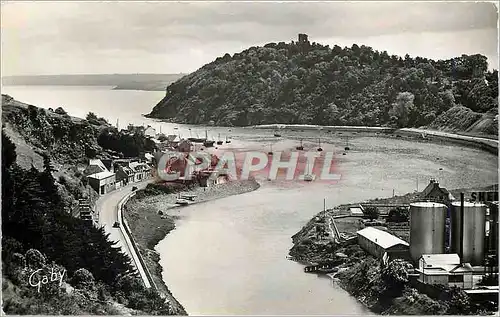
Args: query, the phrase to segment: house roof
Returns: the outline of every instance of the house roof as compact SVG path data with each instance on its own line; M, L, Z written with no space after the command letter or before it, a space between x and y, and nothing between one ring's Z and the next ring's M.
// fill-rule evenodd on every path
M423 254L420 259L423 259L425 263L430 264L460 264L460 258L458 254Z
M130 175L134 174L133 170L126 166L120 166L120 167L123 171L124 172L128 175L130 176Z
M460 257L456 254L423 254L420 259L424 260L426 265L423 269L420 266L419 271L423 272L424 270L426 274L431 274L432 272L436 272L432 274L447 274L473 272L472 266L468 263L460 263Z
M358 231L357 234L364 237L369 240L381 246L382 248L387 249L396 245L400 244L406 246L410 245L405 241L387 232L372 227L368 227Z
M129 168L131 168L133 170L138 171L142 170L149 169L148 165L144 163L134 162L130 162L129 164Z
M348 210L352 213L355 214L363 214L363 210L362 212L361 208L357 207L352 207Z
M426 188L422 191L421 196L422 197L428 197L433 190L436 190L440 192L444 195L448 196L448 199L453 200L454 200L454 198L449 191L445 188L440 187L438 182L435 180L433 179L432 178Z
M108 178L115 175L116 174L108 171L104 171L104 172L97 173L87 176L88 178L99 179L103 179Z
M99 167L103 170L101 171L108 171L108 170L104 164L100 159L93 159L89 160L89 166L90 166L94 165Z
M486 207L486 205L482 203L472 202L464 201L464 207ZM460 207L461 206L461 202L454 202L453 201L452 206L456 207Z

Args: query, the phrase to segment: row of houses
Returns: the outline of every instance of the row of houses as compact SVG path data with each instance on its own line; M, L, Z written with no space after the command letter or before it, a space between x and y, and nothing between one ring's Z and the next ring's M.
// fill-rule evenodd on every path
M83 172L87 179L89 184L99 195L103 195L114 190L135 182L139 182L147 179L151 177L151 167L148 163L130 159L108 160L92 159Z

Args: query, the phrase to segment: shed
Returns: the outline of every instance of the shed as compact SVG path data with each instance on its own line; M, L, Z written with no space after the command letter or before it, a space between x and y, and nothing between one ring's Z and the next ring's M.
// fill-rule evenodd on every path
M351 216L358 216L363 217L364 215L364 214L361 208L359 207L351 207L349 210Z
M363 250L377 258L382 259L382 258L386 252L389 260L400 259L409 260L409 244L405 241L389 233L382 230L371 227L367 227L357 232L358 243Z

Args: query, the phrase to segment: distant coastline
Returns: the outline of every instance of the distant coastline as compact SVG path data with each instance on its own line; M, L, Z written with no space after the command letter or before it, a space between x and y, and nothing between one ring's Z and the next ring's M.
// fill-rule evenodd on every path
M101 74L55 75L18 76L8 76L2 77L2 85L7 86L105 86L114 87L111 89L122 90L164 91L167 86L186 75L181 73L179 74Z

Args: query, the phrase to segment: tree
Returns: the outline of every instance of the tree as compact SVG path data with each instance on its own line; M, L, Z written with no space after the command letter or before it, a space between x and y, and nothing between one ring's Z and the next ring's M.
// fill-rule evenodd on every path
M2 130L2 168L4 169L8 169L16 160L17 156L16 151L16 147L9 137L5 134L4 130Z
M390 210L388 216L387 221L390 222L407 222L409 219L409 212L407 208L401 207L397 207L395 208Z
M54 112L61 115L66 115L64 116L68 115L66 111L61 107L58 107Z
M377 207L373 206L368 206L370 207L365 207L363 213L364 211L364 215L366 218L374 220L374 219L378 219L379 215L379 211Z
M397 95L395 103L394 103L390 114L395 117L396 117L397 121L397 126L402 129L408 125L409 113L413 110L414 106L413 101L414 103L414 95L409 92L402 92Z
M89 112L86 117L86 120L89 121L96 121L98 118L95 113L91 112Z
M406 285L408 284L409 280L407 269L409 263L405 261L400 259L396 259L391 261L386 265L382 267L381 273L381 277L385 287L385 295L389 298L393 298L397 297L401 295Z

